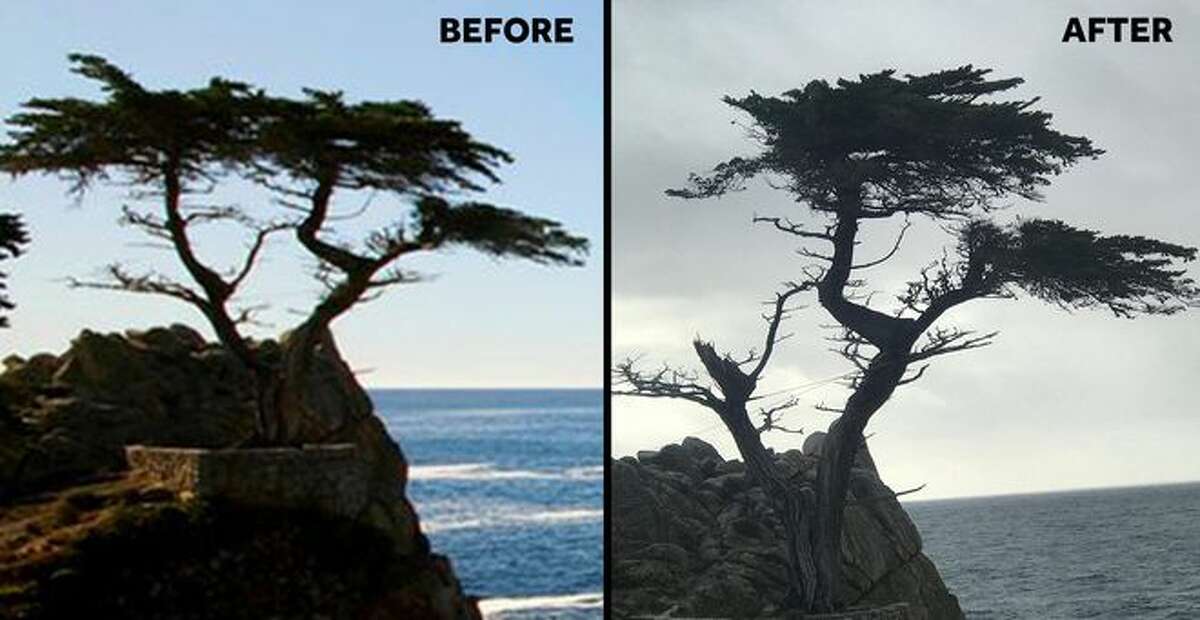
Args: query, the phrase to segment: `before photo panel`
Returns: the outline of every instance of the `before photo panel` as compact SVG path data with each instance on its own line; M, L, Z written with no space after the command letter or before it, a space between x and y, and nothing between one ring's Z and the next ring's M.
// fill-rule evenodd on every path
M604 6L600 1L538 5L525 2L51 3L21 1L0 7L0 50L7 59L0 96L0 284L0 618L343 619L601 618L603 614L604 322Z

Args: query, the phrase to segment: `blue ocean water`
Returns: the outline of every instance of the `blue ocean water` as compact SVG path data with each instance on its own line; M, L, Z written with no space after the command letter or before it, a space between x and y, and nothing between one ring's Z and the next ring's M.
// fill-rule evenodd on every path
M1200 619L1200 483L962 499L906 502L905 507L921 531L927 552L970 619L1060 619L1075 618L1134 619Z
M370 390L370 395L389 432L400 442L410 463L409 495L435 551L450 556L467 593L484 597L481 607L486 617L499 619L538 618L588 619L602 617L603 401L601 390Z

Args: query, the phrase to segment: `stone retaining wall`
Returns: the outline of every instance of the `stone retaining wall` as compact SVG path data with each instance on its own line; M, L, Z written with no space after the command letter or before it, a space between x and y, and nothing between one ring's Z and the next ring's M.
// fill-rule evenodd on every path
M253 505L287 508L311 508L330 514L351 517L360 516L368 501L368 486L366 472L353 444L307 445L301 448L212 449L130 446L125 449L127 461L134 474L184 495L190 494L198 498L218 498Z
M838 613L811 615L804 616L806 619L815 620L913 620L914 616L911 612L910 606L906 603L898 603L882 607L867 609L848 610Z

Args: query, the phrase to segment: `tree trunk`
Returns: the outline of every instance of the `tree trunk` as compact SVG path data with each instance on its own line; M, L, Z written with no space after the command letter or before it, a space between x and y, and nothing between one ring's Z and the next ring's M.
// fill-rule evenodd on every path
M823 444L816 488L817 508L811 542L816 570L819 577L812 610L823 611L832 609L841 588L841 546L846 498L851 472L858 449L864 443L863 432L869 419L890 398L906 370L905 356L880 353L873 358L858 386L848 399L843 414L831 424Z
M279 395L282 385L278 372L272 368L263 368L255 371L255 378L257 397L256 401L255 422L256 436L253 443L268 446L278 444L280 437L279 421L280 417L278 405Z
M255 445L274 446L289 445L299 440L296 434L306 406L306 388L310 382L317 346L324 337L331 337L327 331L304 324L280 339L279 359L270 361L257 359L253 371L257 395L256 401L255 424L256 436L250 442Z
M814 495L812 489L802 484L791 485L781 476L771 456L761 442L758 430L751 424L744 405L730 405L718 413L733 437L750 476L765 492L784 530L789 572L789 589L785 601L786 607L808 611L813 610L814 597L819 579L819 575L810 545L812 535Z

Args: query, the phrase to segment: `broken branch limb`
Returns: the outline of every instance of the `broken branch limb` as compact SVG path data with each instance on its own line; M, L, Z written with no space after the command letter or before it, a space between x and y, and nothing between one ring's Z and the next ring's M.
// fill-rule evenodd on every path
M852 499L847 501L847 505L861 505L878 501L896 499L902 496L918 492L924 489L927 485L922 483L920 486L898 492L876 496Z

